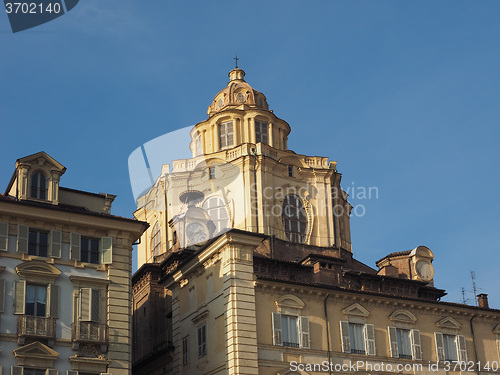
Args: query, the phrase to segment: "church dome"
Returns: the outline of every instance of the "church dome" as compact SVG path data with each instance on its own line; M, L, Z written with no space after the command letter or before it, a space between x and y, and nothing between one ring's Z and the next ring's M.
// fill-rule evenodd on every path
M209 117L224 110L238 108L242 109L247 108L257 108L267 110L269 109L265 95L254 89L244 80L245 72L237 67L228 73L230 80L227 86L218 93L209 107L207 113Z

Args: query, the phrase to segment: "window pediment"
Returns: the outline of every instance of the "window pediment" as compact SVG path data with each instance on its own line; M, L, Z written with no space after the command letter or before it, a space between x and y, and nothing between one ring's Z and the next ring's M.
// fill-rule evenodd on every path
M44 283L53 283L60 276L61 272L58 268L52 265L42 261L28 261L16 266L16 271L19 276L23 279L34 281L40 281Z
M53 363L58 359L59 353L45 345L39 342L34 342L14 350L14 355L17 361L19 366L27 366L51 368L53 367Z
M437 322L436 323L436 324L438 327L451 329L458 330L462 327L462 324L458 321L452 317L449 316L442 319Z
M290 314L299 314L305 305L305 303L299 298L293 295L287 295L282 296L275 301L276 306L279 313Z
M500 324L498 324L494 327L493 332L493 333L498 334L500 334Z
M349 306L342 310L343 315L350 315L364 317L368 317L370 313L369 311L358 303L356 303Z
M402 309L394 311L390 316L389 315L390 320L397 322L408 323L414 323L418 320L417 319L414 314L407 310L403 310Z

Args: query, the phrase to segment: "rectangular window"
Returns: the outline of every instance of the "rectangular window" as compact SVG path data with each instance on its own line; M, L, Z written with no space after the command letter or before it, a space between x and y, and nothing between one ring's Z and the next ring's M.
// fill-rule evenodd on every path
M23 375L46 375L46 370L44 369L36 369L24 368L23 371Z
M365 340L363 331L364 325L362 324L349 323L349 334L351 350L351 353L358 354L365 354Z
M232 121L230 121L219 124L219 139L220 149L221 149L233 146L234 142L233 124Z
M79 309L79 317L80 321L87 321L100 322L100 300L101 292L99 289L87 288L81 288L79 298L80 298Z
M81 237L81 245L80 249L81 253L80 256L80 261L82 262L98 264L99 262L99 240L85 237Z
M341 321L340 326L342 342L342 350L344 353L348 353L372 355L376 355L375 338L375 334L374 325L370 324L362 324L345 321Z
M36 256L47 257L48 251L48 241L49 233L44 231L35 230L30 228L29 230L28 245L28 254Z
M260 142L267 145L269 143L268 140L268 127L269 129L268 123L264 122L255 121L255 129L256 143L260 143Z
M453 335L451 335L443 334L443 343L445 358L446 361L457 361L458 359L458 353L456 340L457 336Z
M293 167L292 165L288 165L288 173L289 177L293 177Z
M198 328L198 356L201 357L205 356L207 354L206 347L206 325L204 325Z
M187 365L188 363L188 337L184 337L182 343L182 351L183 365Z
M273 338L274 344L288 347L303 348L310 348L309 318L304 316L280 314L281 313L273 313Z
M25 315L41 317L46 317L47 293L47 286L31 285L26 285L25 310Z
M412 359L411 345L410 334L410 330L397 328L396 331L397 344L398 348L399 358L408 359Z
M215 179L216 177L216 172L215 167L209 167L209 179Z

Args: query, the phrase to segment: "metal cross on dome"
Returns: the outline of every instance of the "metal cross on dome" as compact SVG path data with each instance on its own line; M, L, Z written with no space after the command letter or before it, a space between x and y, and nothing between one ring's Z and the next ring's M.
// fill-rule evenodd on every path
M238 64L237 66L238 63L238 59L239 60L237 56L237 54L235 58L234 58L236 62L235 67L236 68L238 68Z

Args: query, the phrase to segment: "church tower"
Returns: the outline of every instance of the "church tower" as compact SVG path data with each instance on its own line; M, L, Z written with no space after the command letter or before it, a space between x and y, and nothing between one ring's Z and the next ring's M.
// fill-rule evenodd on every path
M233 228L274 237L288 242L324 247L337 247L351 252L350 218L351 205L347 202L347 195L340 187L341 174L337 172L336 163L325 157L298 154L287 148L290 125L271 111L266 96L253 88L245 81L245 72L237 67L229 72L229 84L217 93L208 108L208 118L194 126L190 132L191 141L189 147L192 157L188 159L179 159L163 166L161 175L148 192L138 199L138 208L134 215L137 219L149 222L151 227L143 237L138 248L138 267L145 263L159 262L171 253L193 245L199 245Z

